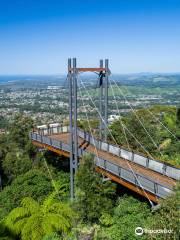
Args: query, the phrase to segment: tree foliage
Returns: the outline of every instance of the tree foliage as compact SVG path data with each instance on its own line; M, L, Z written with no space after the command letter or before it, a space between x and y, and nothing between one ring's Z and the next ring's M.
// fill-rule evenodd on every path
M32 120L21 115L17 115L10 125L9 132L0 137L0 173L5 180L6 175L11 181L7 182L8 186L4 187L0 193L0 239L8 240L17 239L28 240L32 239L43 240L73 239L76 240L90 238L96 240L140 239L135 235L135 228L139 226L151 229L172 229L174 235L166 235L167 239L178 239L178 220L179 188L177 188L176 193L161 202L161 207L156 213L151 213L150 207L146 204L132 197L122 196L116 203L116 185L109 181L104 181L102 175L96 172L95 166L92 155L85 155L82 160L75 179L76 185L76 198L74 203L72 204L74 212L69 206L69 194L70 190L68 169L67 161L62 168L61 158L47 152L39 152L32 145L28 138L28 133L33 125ZM160 123L144 110L139 110L135 112L157 144L159 149L158 151L150 141L142 126L134 115L129 115L121 119L128 128L135 136L139 140L145 145L150 152L159 157L159 150L163 153L162 160L176 164L180 161L179 142L174 139L170 133L164 129ZM155 117L171 130L179 138L180 136L180 123L179 118L180 111L173 107L156 106L150 109L153 113ZM111 126L112 133L118 144L128 147L126 141L120 121L116 121ZM126 132L131 147L137 151L141 151L145 154L132 136ZM143 235L141 239L163 239L164 235ZM89 130L85 121L83 121L78 124L87 131ZM91 121L91 125L96 128L98 121L95 122ZM75 210L79 217L77 220ZM50 172L46 169L48 165Z
M17 149L17 148L12 151L7 153L7 154L2 164L2 165L4 172L10 180L11 180L17 177L17 176L25 173L32 168L32 162L29 157L28 154L24 152Z
M86 222L93 222L98 221L98 220L102 214L103 213L107 212L107 213L111 212L111 211L113 207L113 198L115 198L115 193L116 189L115 184L114 184L109 181L107 181L103 182L103 179L101 175L95 171L95 166L93 156L92 156L88 154L84 156L76 176L76 187L77 189L76 194L77 200L76 205L76 209L79 213L80 217Z
M178 108L177 113L177 123L180 124L180 108Z
M122 118L114 122L111 126L111 131L114 138L110 136L109 137L111 141L116 141L120 145L128 148L127 139L131 148L138 152L141 152L145 155L147 155L147 151L153 156L163 161L166 161L172 164L176 165L180 165L179 147L179 143L177 140L180 136L180 125L177 123L178 115L177 111L175 107L155 106L149 109L151 111L149 112L143 109L136 110L135 113L128 114L128 116ZM124 124L125 128L123 129L121 122ZM173 135L170 133L172 131Z
M159 209L155 212L153 216L149 218L148 222L147 220L147 225L149 229L163 229L172 230L172 233L163 234L158 235L158 239L160 240L165 238L168 240L175 239L179 239L180 234L179 225L179 221L180 211L179 207L180 201L180 185L178 184L175 189L175 193L171 195L164 200L161 200L160 205L161 205ZM157 234L150 234L152 235L148 235L149 239L157 239Z
M119 199L117 206L114 208L114 212L112 216L106 214L102 215L101 219L100 220L103 227L102 229L106 234L108 238L108 239L115 240L120 240L118 239L125 240L129 240L140 239L138 238L140 237L135 235L135 228L138 227L142 227L145 225L147 217L150 216L150 210L147 204L140 202L136 199L132 197L124 196L123 197Z
M62 238L56 233L53 233L49 234L42 238L44 239L41 240L61 240Z
M5 226L15 234L15 235L20 236L22 240L39 240L43 238L43 236L56 232L62 235L67 234L70 230L72 225L72 221L74 216L74 213L70 207L66 204L56 200L51 194L41 205L36 201L32 198L28 197L24 198L21 202L21 206L16 208L11 211L5 220Z
M23 175L18 176L11 184L11 185L4 188L0 193L0 218L2 219L15 207L17 207L20 203L22 198L27 197L32 197L36 200L41 201L53 190L52 186L51 181L47 175L39 170L32 170Z
M17 114L12 121L9 126L9 142L13 142L17 144L20 148L24 148L29 141L29 132L33 127L33 122L31 118L27 117L26 116L21 114Z

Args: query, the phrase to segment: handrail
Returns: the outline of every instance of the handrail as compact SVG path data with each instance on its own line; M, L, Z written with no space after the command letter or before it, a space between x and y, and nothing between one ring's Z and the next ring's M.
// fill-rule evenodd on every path
M106 142L104 142L100 140L95 139L95 143L96 141L97 143L96 147L100 149L101 150L106 151L112 153L112 154L130 161L135 163L152 170L167 176L173 178L177 180L180 180L180 169L176 167L169 164L167 164L151 158L143 156L142 154L136 153L132 151L127 150L116 145L110 144ZM78 129L78 135L82 138L94 145L94 141L89 133L82 131ZM116 150L116 151L112 149L111 148L117 149Z
M122 158L140 165L144 167L172 178L176 180L180 180L180 169L170 164L162 162L158 160L147 157L133 151L130 151L124 148L117 145L110 144L94 138L90 134L86 132L79 129L78 128L77 134L78 132L78 136L89 142L93 145L94 145L94 141L92 138L96 139L95 140L97 143L96 147L101 150L109 152L112 154ZM46 129L36 130L43 135L47 135L56 134L69 131L69 126L61 126L57 127L50 127ZM113 149L117 149L114 152Z
M140 187L135 177L130 170L123 167L108 160L101 158L94 157L96 161L97 159L99 160L95 162L96 166L106 170L108 172L110 172L120 178L124 179L124 180L132 183L139 187ZM172 189L163 185L157 181L152 180L139 173L135 173L138 180L146 191L148 191L154 194L159 197L163 198L168 195L172 192ZM31 139L54 147L68 152L70 151L69 145L62 142L62 141L51 139L50 137L44 136L35 132L31 132L29 136L30 138ZM83 154L87 152L86 150L81 149L81 154ZM147 187L150 186L150 182L154 186L150 188ZM127 175L128 176L127 172L130 174L128 179ZM103 165L99 163L103 161ZM147 186L147 182L149 182L148 186ZM116 169L117 171L114 170ZM121 174L118 173L120 172Z
M144 156L141 154L133 152L135 151L130 151L124 148L107 143L97 139L95 139L95 143L96 141L97 143L96 147L101 150L109 152L112 154L122 158L140 165L144 167L167 176L173 178L177 180L180 180L180 169L174 166L167 163L161 162L161 161ZM50 127L46 129L39 129L36 131L43 135L48 135L69 132L69 126L60 126L56 127ZM78 136L89 142L93 145L94 145L94 141L92 135L79 129L78 128L77 134L78 132Z

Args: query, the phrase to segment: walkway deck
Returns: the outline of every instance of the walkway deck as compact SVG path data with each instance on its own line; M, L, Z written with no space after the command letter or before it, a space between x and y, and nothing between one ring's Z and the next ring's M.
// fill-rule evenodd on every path
M149 169L147 169L134 163L130 162L119 157L113 155L113 154L97 149L98 155L98 156L115 163L116 164L121 166L122 167L130 170L133 169L133 171L140 174L145 176L154 181L158 181L160 183L170 187L171 189L174 185L175 187L175 181L172 179L159 173L157 173ZM94 146L90 144L89 144L82 139L80 138L78 138L78 145L85 148L88 152L96 154L96 151ZM63 142L67 144L69 144L69 133L63 133L61 134L49 136L51 139L55 139Z
M129 161L122 158L114 155L106 151L100 149L96 149L93 145L83 139L84 138L78 137L78 143L79 147L87 152L92 153L96 155L101 159L105 159L108 163L113 164L119 168L129 172L130 172L132 176L132 171L139 176L140 185L138 181L136 184L131 182L126 179L123 179L120 175L118 176L111 171L102 167L102 163L98 165L98 159L97 162L97 171L102 172L106 176L118 183L123 185L128 188L146 197L155 202L159 202L159 197L164 197L172 192L173 187L176 185L176 181L173 179L162 174ZM36 140L32 138L34 144L39 147L44 147L52 151L69 157L69 152L52 145L54 144L48 144L40 140ZM63 143L69 145L69 133L60 133L56 134L48 135L45 137L51 142L55 141ZM141 186L141 180L145 179L148 181L142 184L145 190L145 192ZM146 189L147 184L151 185L152 182L152 186L148 189L148 185Z

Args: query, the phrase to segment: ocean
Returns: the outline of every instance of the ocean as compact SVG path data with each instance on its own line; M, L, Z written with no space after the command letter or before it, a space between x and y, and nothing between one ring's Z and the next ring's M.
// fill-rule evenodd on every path
M5 76L1 75L0 78L0 84L5 84L5 83L17 81L22 80L26 80L27 76L21 76L13 75L9 76L7 75Z

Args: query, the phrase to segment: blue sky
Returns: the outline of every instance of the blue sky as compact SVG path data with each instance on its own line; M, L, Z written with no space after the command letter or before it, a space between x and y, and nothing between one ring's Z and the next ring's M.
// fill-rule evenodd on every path
M0 74L51 74L66 73L67 57L77 57L79 66L97 66L100 58L109 58L112 72L117 73L156 72L180 72L180 0L90 0L25 0L0 0Z

